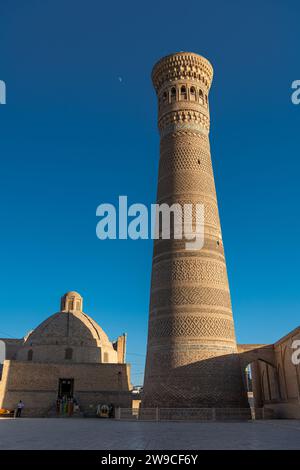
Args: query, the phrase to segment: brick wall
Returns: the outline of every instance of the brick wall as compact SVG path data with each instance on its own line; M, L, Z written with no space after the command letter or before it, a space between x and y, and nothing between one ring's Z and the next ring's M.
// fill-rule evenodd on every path
M130 365L124 364L49 364L25 362L5 361L2 379L0 383L0 407L14 409L20 399L25 403L24 415L45 415L54 407L58 392L59 378L74 378L74 396L78 401L82 410L88 414L94 414L98 403L112 403L116 406L131 407Z

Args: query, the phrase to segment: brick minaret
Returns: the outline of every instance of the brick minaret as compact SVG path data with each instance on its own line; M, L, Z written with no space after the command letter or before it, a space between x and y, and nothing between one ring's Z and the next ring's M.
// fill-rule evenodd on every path
M193 53L180 52L163 58L153 67L152 79L158 98L158 125L160 133L160 156L157 203L203 203L205 211L205 243L201 250L186 249L184 240L155 240L153 258L147 356L145 375L143 407L248 407L238 357L225 260L210 151L209 136L210 119L209 115L208 96L213 74L212 66L205 58Z

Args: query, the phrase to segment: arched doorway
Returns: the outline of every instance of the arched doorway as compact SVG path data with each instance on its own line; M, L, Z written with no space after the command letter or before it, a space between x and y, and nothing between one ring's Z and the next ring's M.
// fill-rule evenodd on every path
M272 413L272 404L277 403L281 401L281 396L278 378L278 372L274 365L262 359L256 359L245 366L244 371L244 381L247 392L249 405L251 406L252 419L260 419L266 417L271 417Z

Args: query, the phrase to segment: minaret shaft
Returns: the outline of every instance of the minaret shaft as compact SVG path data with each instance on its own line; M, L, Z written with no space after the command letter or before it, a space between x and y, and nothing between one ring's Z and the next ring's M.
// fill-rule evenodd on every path
M143 406L190 407L244 407L248 406L244 389L237 351L226 266L210 152L208 95L213 73L210 63L203 57L190 53L178 53L163 58L154 67L152 77L159 101L160 159L157 198L157 203L204 204L205 239L203 248L199 250L186 250L185 240L154 240L147 354Z

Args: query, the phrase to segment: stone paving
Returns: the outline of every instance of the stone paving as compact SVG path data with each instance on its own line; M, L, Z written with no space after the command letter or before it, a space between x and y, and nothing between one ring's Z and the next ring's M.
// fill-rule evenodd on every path
M171 450L232 449L300 449L300 420L278 420L247 422L159 422L131 422L96 419L80 419L75 418L67 419L25 418L17 419L1 418L0 423L0 450L18 449L23 450L53 449L84 450Z

